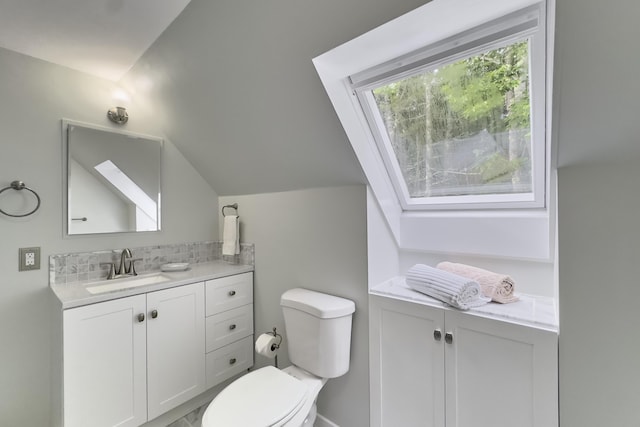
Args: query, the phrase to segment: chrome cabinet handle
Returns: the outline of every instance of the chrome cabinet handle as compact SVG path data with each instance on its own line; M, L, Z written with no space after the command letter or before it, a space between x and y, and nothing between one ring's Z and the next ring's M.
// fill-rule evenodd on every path
M451 344L453 341L453 334L450 332L446 332L445 335L445 341L447 344Z
M230 291L228 293L229 296L234 296L236 295L236 291L234 290Z
M153 310L151 313L151 317L154 319L158 317L158 312L157 310Z
M144 313L139 313L141 314L138 314L137 318L138 322L143 322L145 320L145 316Z
M442 337L442 331L439 329L435 329L433 333L433 336L436 341L440 341Z
M234 330L236 328L236 324L233 324L229 325L229 330Z
M236 358L232 358L229 360L229 364L232 365L236 363Z

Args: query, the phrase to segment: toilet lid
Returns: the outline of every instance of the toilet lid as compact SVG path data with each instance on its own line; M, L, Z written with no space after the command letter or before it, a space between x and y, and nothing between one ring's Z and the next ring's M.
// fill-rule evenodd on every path
M228 427L264 427L278 425L280 421L285 421L303 405L307 392L306 384L272 366L267 366L246 375L235 381L227 387L214 399L205 412L203 419L203 427L223 426Z

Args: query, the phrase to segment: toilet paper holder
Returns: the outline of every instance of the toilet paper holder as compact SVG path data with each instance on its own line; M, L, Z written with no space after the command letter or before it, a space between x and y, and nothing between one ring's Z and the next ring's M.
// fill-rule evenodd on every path
M274 326L271 332L267 332L265 333L270 334L279 339L277 343L273 343L271 346L271 350L273 351L279 349L283 339L282 335L277 333L277 330L275 326ZM275 366L277 369L278 367L278 357L276 353L274 360Z
M277 343L272 344L272 346L271 350L274 350L279 349L283 339L282 335L278 334L277 331L276 327L273 327L273 328L272 332L266 332L271 334L275 337L280 339L279 340Z

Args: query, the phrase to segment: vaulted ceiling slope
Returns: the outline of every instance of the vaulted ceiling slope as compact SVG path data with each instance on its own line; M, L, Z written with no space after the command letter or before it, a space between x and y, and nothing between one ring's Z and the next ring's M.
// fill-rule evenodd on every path
M554 117L555 137L558 148L557 157L558 168L582 164L622 161L640 157L640 147L638 135L638 112L640 108L640 80L640 61L631 52L637 52L640 29L637 22L640 15L640 3L625 1L603 3L596 0L556 0L557 6L554 75ZM597 29L591 28L586 22L597 22Z
M114 81L118 80L123 76L184 8L191 0L59 0L53 1L31 0L1 0L0 5L0 47L18 52Z
M123 81L140 103L142 99L163 124L166 134L219 195L250 194L363 183L365 178L312 64L312 58L379 25L424 4L425 0L333 0L311 1L289 0L258 1L238 0L192 0L182 13L142 57Z

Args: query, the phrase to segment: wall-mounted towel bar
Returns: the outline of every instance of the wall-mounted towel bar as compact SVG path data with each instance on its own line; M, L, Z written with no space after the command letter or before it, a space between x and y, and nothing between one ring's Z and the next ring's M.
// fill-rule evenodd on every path
M41 201L40 196L32 189L26 186L24 182L17 180L12 182L9 186L4 188L0 190L0 194L5 191L9 189L13 189L19 191L23 190L27 190L33 194L37 198L37 203L36 207L32 210L26 213L22 214L16 214L8 213L0 209L0 213L12 217L25 217L30 215L34 213L39 209Z
M222 213L223 217L226 216L225 213L225 208L231 208L235 210L236 210L236 214L238 210L238 205L237 203L233 203L235 204L227 205L223 206L222 209Z

